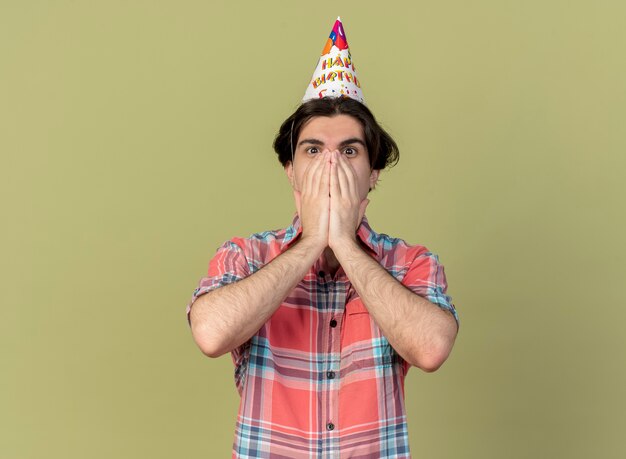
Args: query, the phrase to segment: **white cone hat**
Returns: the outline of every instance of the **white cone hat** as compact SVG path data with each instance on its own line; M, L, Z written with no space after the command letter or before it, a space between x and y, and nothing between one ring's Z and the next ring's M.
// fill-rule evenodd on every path
M308 86L302 101L325 97L339 97L344 96L352 98L364 104L361 87L352 59L344 29L340 18L338 17L323 50L312 78Z

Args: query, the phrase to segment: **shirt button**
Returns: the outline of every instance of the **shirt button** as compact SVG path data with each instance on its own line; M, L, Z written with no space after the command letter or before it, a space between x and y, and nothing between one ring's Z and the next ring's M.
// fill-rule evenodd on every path
M330 431L334 430L335 427L333 423L328 423L326 427L328 428L326 429Z
M330 322L330 327L335 328L337 325L337 321L334 319L333 318Z
M335 377L335 372L331 371L330 371L326 373L328 374L327 375L328 379L334 379Z
M318 276L322 278L326 277L325 276L325 272L321 270L318 272Z

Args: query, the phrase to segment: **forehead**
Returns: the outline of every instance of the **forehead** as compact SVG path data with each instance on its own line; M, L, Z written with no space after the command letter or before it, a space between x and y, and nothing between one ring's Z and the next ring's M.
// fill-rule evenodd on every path
M364 140L364 134L362 124L355 118L348 115L336 115L331 117L325 116L318 116L312 118L304 124L299 133L299 139L314 138L325 142L340 141L347 138L358 138Z

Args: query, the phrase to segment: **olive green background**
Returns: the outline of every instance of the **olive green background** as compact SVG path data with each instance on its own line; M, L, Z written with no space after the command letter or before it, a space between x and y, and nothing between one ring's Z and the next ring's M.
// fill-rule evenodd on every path
M0 458L206 458L230 456L238 400L229 356L209 360L193 344L184 309L215 250L225 239L289 225L294 208L289 186L270 146L277 127L297 107L336 16L341 14L368 105L399 143L402 157L397 167L383 173L380 187L372 193L368 216L375 229L430 247L443 261L462 325L452 356L436 374L410 370L406 387L411 448L417 458L625 458L625 244L626 4L621 1L543 1L337 2L120 1L0 1L0 95L1 297Z

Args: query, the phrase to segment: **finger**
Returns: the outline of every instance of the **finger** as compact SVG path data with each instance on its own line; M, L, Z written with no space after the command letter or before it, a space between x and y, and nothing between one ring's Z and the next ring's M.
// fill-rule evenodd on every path
M312 192L318 190L315 186L317 175L317 171L322 163L321 158L324 154L319 154L311 161L307 169L306 178L306 192Z
M301 181L299 188L301 192L303 192L307 189L308 181L308 177L312 167L313 167L314 163L312 161L310 162L309 162L302 175Z
M340 187L341 191L341 195L346 197L352 195L352 187L350 183L349 176L349 172L345 164L345 158L339 153L338 165L337 170L338 168L338 174Z
M330 177L332 165L331 162L331 155L327 154L324 159L324 164L321 178L320 182L319 189L321 196L329 196L330 192L330 183L331 179Z
M337 160L337 156L335 152L333 152L332 159L330 174L330 191L331 197L335 197L337 198L341 197L340 181L338 175L339 166Z
M349 160L344 156L340 154L341 161L341 165L345 173L348 182L348 186L347 190L354 196L359 196L358 189L358 185L356 172L353 167Z
M328 191L328 184L324 185L325 177L327 175L328 171L327 167L329 162L329 151L324 151L321 155L319 159L319 163L314 171L315 175L313 179L313 188L310 190L318 194L324 190L324 187L326 187L326 195Z

